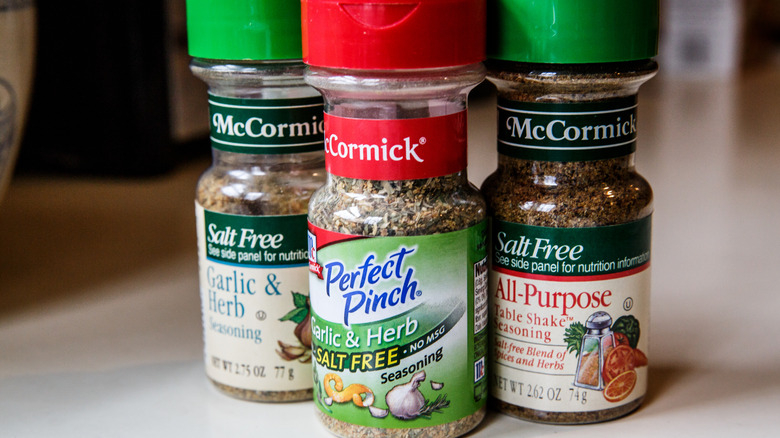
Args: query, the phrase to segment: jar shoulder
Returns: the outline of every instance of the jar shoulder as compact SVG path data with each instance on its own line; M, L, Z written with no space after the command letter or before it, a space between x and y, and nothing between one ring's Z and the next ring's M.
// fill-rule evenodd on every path
M427 180L389 181L335 179L318 190L312 198L309 218L314 225L333 231L349 234L371 236L398 236L434 234L460 230L475 225L486 218L486 204L479 190L470 183L450 181L445 178L432 178Z
M564 227L585 227L614 225L633 221L649 216L653 208L653 191L648 181L634 170L618 175L610 175L600 179L560 184L541 184L534 181L514 179L505 172L497 171L486 179L482 187L491 217L500 220L539 226Z
M212 166L202 174L198 182L196 192L196 200L205 209L218 212L243 215L287 215L307 213L309 200L316 190L325 183L324 167L292 169L285 171L265 171L250 167L234 167Z

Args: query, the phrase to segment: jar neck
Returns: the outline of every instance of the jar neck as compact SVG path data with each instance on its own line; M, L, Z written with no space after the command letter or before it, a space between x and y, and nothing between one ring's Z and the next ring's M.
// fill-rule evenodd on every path
M299 60L251 61L231 61L194 58L189 65L193 74L208 85L210 94L224 97L258 99L280 99L319 96L316 91L304 83L303 76L305 65Z
M213 166L218 168L245 169L253 169L264 172L287 172L296 170L324 168L324 157L321 151L299 153L281 154L250 154L224 151L216 148L212 148Z
M572 103L581 102L592 102L636 95L641 85L656 74L658 67L654 60L591 64L547 64L525 63L491 60L485 63L488 69L487 78L496 85L499 97L530 102Z
M325 101L325 112L336 116L369 119L402 119L432 117L451 114L465 110L468 92L485 78L485 69L482 63L470 65L444 68L411 70L358 70L336 69L310 66L306 68L305 81L321 92Z

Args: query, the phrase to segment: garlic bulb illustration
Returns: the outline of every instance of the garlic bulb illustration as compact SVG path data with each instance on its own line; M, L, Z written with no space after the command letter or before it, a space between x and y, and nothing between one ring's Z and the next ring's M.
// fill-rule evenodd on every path
M419 389L420 384L425 380L426 376L425 371L420 371L412 376L411 380L407 383L396 386L387 393L385 400L391 414L397 418L407 420L413 419L420 415L421 411L425 406L426 401Z
M310 298L303 294L292 291L294 308L289 312L280 318L279 321L289 321L297 323L293 333L301 345L295 345L286 343L280 340L277 341L281 349L276 351L281 358L287 361L297 360L302 363L306 363L311 362L311 348L312 340L311 317Z
M302 345L308 348L311 348L312 338L312 332L310 320L311 320L310 302L308 297L306 300L306 306L307 310L305 318L297 325L294 331L294 335L298 338Z

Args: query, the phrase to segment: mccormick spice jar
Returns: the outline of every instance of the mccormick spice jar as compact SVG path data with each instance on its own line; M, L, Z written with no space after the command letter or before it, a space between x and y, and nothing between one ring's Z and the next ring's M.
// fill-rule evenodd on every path
M488 77L498 88L498 169L482 186L492 221L490 287L491 339L491 402L503 413L534 421L564 424L590 423L613 419L635 410L643 401L647 385L650 272L651 187L635 170L634 155L637 132L637 87L655 74L658 25L658 0L544 0L538 1L494 0L489 11Z
M219 390L240 399L259 401L291 401L312 398L310 307L308 289L306 222L308 200L324 180L322 97L304 82L300 45L300 8L287 0L187 0L187 16L192 72L208 84L213 163L198 182L196 206L206 373Z
M470 431L484 418L486 408L487 300L486 218L485 205L479 191L468 182L466 171L467 142L466 105L468 91L484 79L484 3L479 0L415 0L371 1L303 0L302 5L306 81L322 92L325 102L326 185L313 195L309 210L310 276L314 395L318 416L327 429L338 436L403 437L455 437Z

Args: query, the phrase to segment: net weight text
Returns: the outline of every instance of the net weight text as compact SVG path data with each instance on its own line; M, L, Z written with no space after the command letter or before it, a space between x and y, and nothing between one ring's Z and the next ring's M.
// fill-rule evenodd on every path
M553 402L561 402L567 397L564 389L556 386L546 387L542 385L526 383L496 376L494 382L495 386L501 391L524 395L525 397L537 400L545 400ZM568 402L578 402L583 405L587 404L587 391L579 388L571 387L568 390Z
M215 368L226 373L244 377L252 377L262 379L268 378L279 379L294 380L295 376L294 369L283 366L274 366L272 370L270 367L255 365L230 361L212 355L211 360L211 365Z

